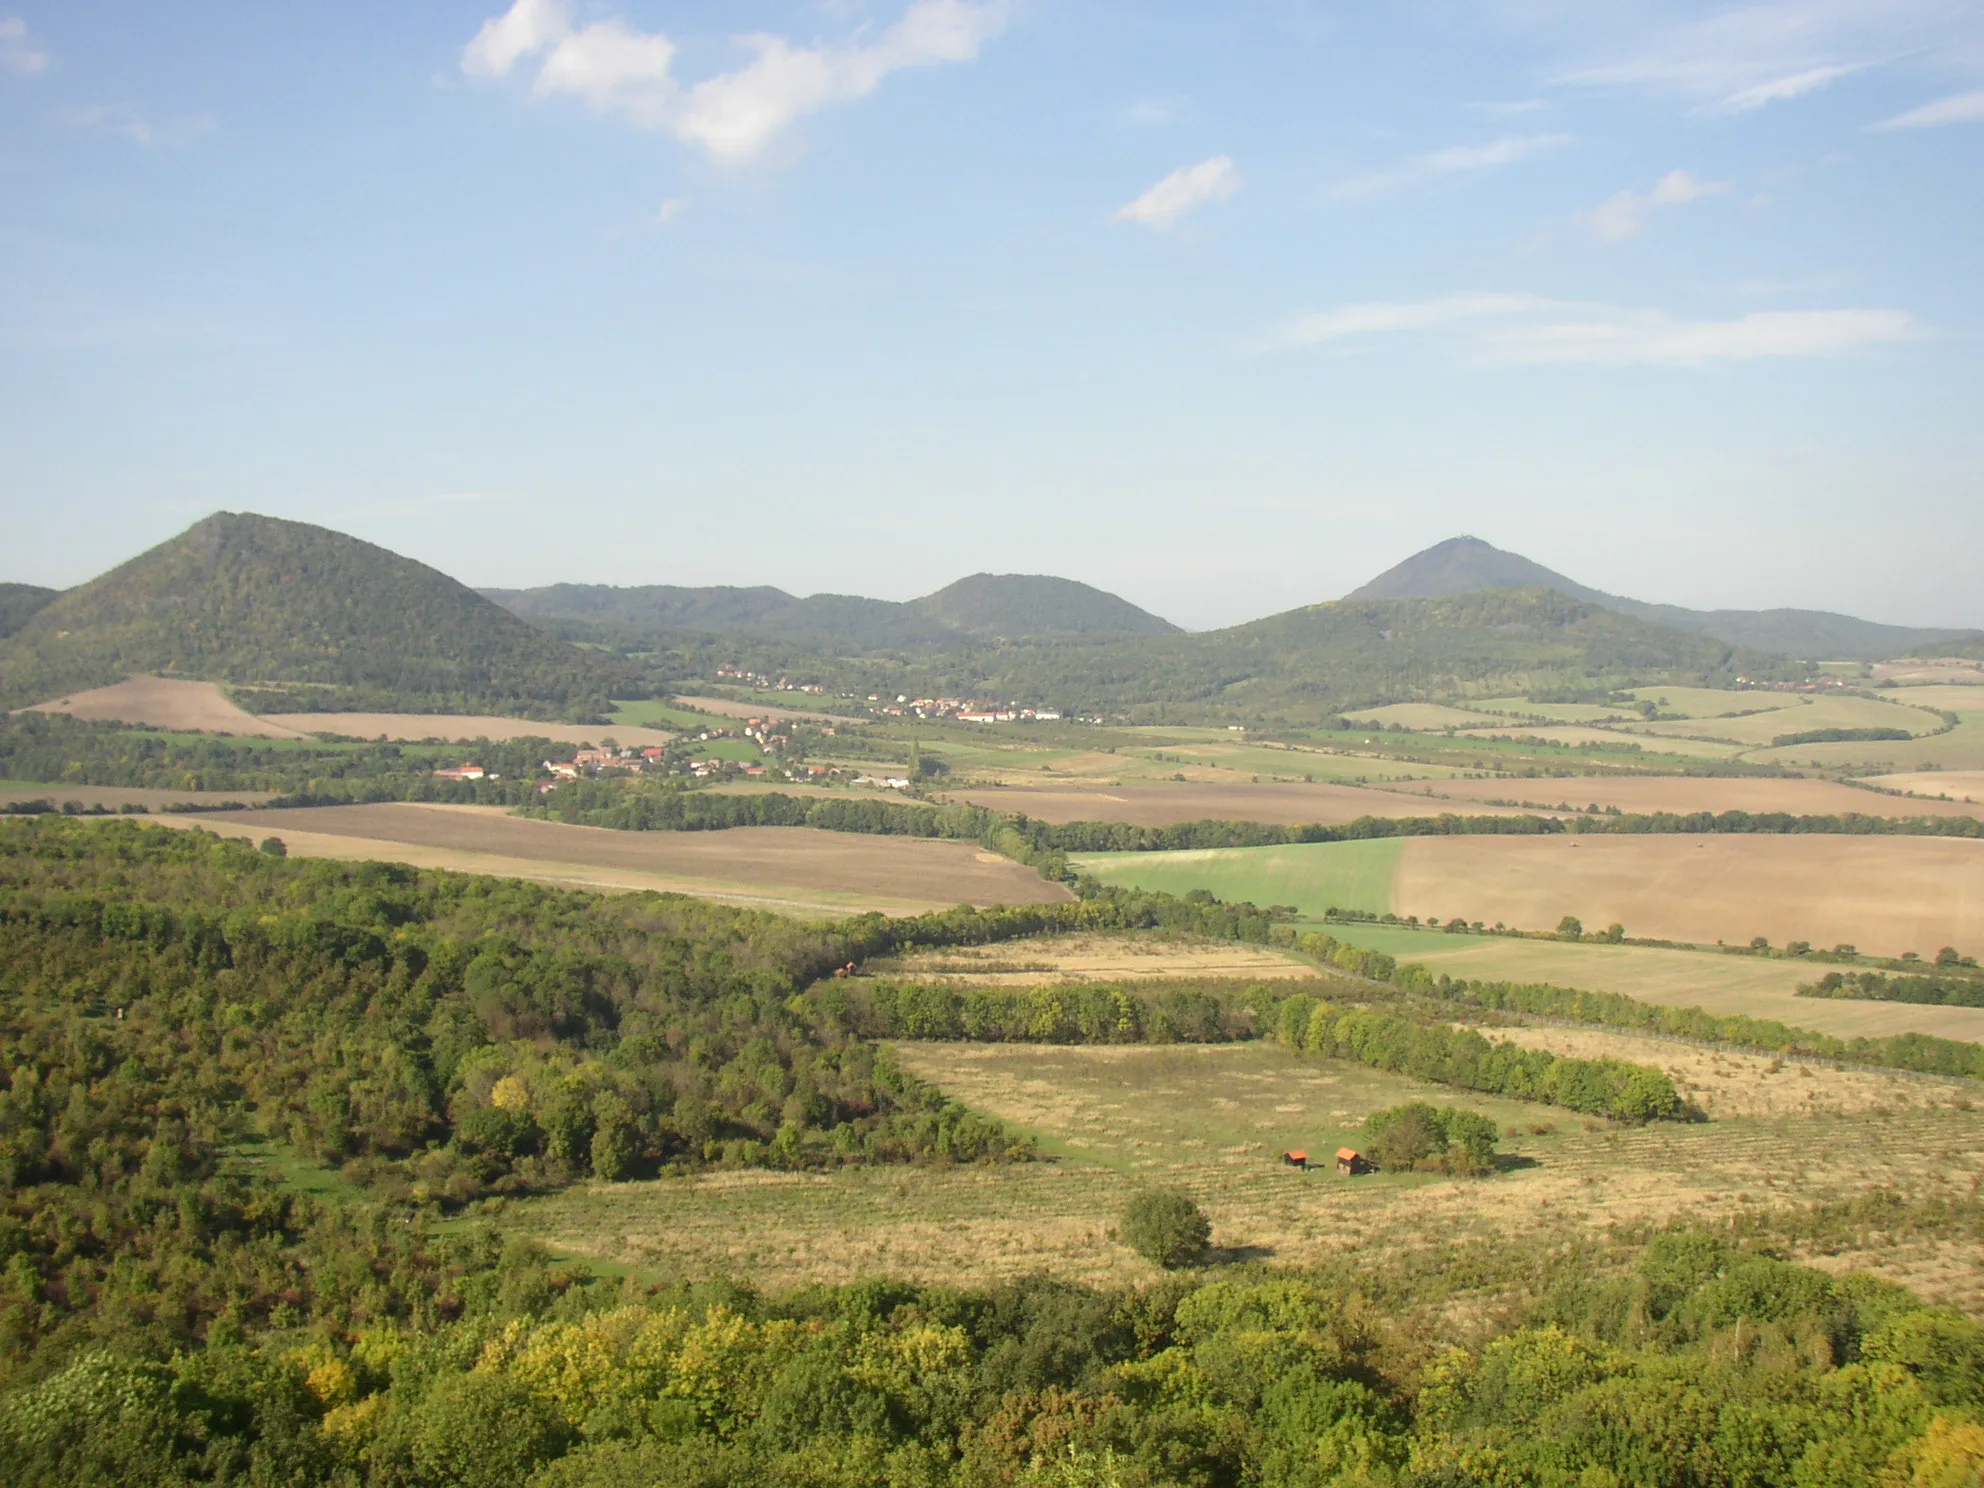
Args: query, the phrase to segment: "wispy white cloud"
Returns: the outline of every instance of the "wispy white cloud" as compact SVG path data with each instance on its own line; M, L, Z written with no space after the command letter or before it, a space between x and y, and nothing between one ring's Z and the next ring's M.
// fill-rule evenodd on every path
M75 127L122 138L143 147L182 148L214 130L217 125L211 116L150 120L130 105L96 105L64 111L63 120Z
M1496 364L1700 367L1733 362L1840 355L1878 345L1921 339L1927 333L1907 311L1862 308L1757 312L1726 320L1686 320L1660 311L1564 301L1529 295L1491 293L1454 296L1418 302L1357 304L1294 318L1261 343L1262 349L1302 347L1385 334L1448 332L1475 358Z
M1475 174L1499 169L1565 146L1572 138L1565 133L1507 136L1481 144L1450 147L1413 157L1391 170L1339 183L1331 193L1340 198L1352 199L1377 195L1426 179L1457 174Z
M25 75L45 70L51 60L48 53L37 49L29 43L27 24L19 17L0 18L0 70Z
M914 0L898 21L866 44L799 46L780 36L756 33L737 38L754 56L745 66L683 87L672 74L678 50L667 35L639 31L616 17L575 26L565 0L515 0L509 10L486 21L462 53L461 66L470 75L502 79L535 60L534 96L575 96L602 112L618 115L641 127L665 130L725 161L749 161L801 115L870 94L890 73L907 68L971 61L1007 24L1003 0Z
M1584 215L1598 237L1606 241L1619 241L1637 234L1643 229L1647 215L1654 208L1682 205L1705 197L1725 194L1731 190L1731 183L1699 180L1684 170L1670 171L1648 194L1624 189Z
M1231 197L1241 188L1242 181L1233 160L1224 154L1171 173L1113 214L1113 220L1138 222L1159 229L1169 228L1184 214L1206 203Z
M1943 98L1870 126L1874 131L1886 131L1936 127L1955 123L1984 122L1984 89Z
M663 200L652 215L651 221L654 226L663 226L675 220L685 208L686 204L681 198L672 197Z
M1759 0L1676 23L1667 20L1658 6L1644 10L1648 23L1619 22L1620 10L1610 8L1564 9L1555 16L1566 24L1605 32L1583 43L1588 60L1559 74L1560 84L1639 91L1680 98L1702 113L1741 113L1807 96L1856 72L1917 56L1975 54L1984 32L1978 7L1968 0Z
M1533 313L1560 307L1560 302L1525 294L1487 293L1453 296L1417 302L1363 302L1295 317L1259 343L1262 349L1295 348L1379 333L1432 330L1486 318Z

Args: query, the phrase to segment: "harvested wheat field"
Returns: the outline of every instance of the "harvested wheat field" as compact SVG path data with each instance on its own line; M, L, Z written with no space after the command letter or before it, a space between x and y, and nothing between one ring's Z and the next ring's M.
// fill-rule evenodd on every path
M232 702L218 683L140 676L113 685L75 693L36 705L32 711L62 713L84 720L121 722L174 730L222 733L252 737L294 739L302 734L272 719L252 715Z
M277 835L295 855L398 861L418 866L528 878L583 888L676 892L821 917L861 912L918 913L967 901L980 905L1056 902L1069 898L1066 890L1017 864L967 843L844 834L801 828L744 828L719 832L622 832L514 817L499 807L391 803L387 804L213 813L178 822L252 840Z
M1437 914L1527 928L1552 928L1567 914L1593 927L1618 922L1647 938L1745 943L1758 934L1779 945L1798 938L1824 947L1847 942L1870 954L1895 955L1912 950L1932 956L1941 946L1984 947L1984 840L1898 836L1589 836L1416 838L1405 842L1393 883L1393 908L1400 913Z
M1577 725L1531 725L1516 724L1466 730L1455 736L1461 739L1535 740L1574 748L1582 746L1617 749L1637 746L1645 752L1685 758L1729 759L1741 752L1741 745L1692 737L1647 738L1623 730Z
M1259 822L1282 825L1339 825L1365 817L1402 817L1435 815L1456 809L1450 802L1392 791L1337 784L1252 783L1235 780L1051 787L1039 786L967 789L948 793L945 798L1006 812L1017 812L1046 822L1113 821L1155 827L1209 819ZM1470 814L1522 814L1516 810L1470 804L1463 808ZM1441 781L1435 788L1444 792L1450 784L1478 784L1482 782Z
M368 740L384 738L401 742L499 740L534 737L575 744L599 744L611 739L623 747L660 746L676 737L675 733L636 725L614 724L567 724L500 716L332 712L268 715L265 721L308 736L323 733Z
M1887 789L1908 792L1913 799L1895 802L1897 810L1932 812L1946 811L1973 815L1980 814L1973 808L1984 804L1984 770L1938 770L1892 774L1870 778L1870 783ZM1923 797L1949 797L1948 801L1919 799Z
M748 1275L767 1288L880 1274L974 1286L1037 1272L1093 1285L1153 1280L1160 1273L1109 1237L1124 1203L1152 1181L1186 1189L1205 1207L1225 1255L1301 1265L1352 1250L1383 1256L1456 1244L1595 1239L1614 1226L1730 1216L1898 1189L1917 1201L1968 1194L1984 1170L1984 1114L1941 1105L1621 1128L1549 1107L1474 1095L1259 1044L1114 1048L912 1043L897 1048L913 1074L1039 1138L1049 1163L905 1170L855 1169L832 1174L736 1174L593 1187L506 1206L502 1222L570 1253L687 1276ZM1484 1180L1383 1174L1351 1179L1282 1167L1278 1154L1290 1146L1326 1153L1356 1136L1367 1113L1414 1098L1479 1110L1509 1131L1502 1148L1522 1164ZM1984 1243L1968 1235L1931 1253L1893 1222L1855 1238L1858 1264L1887 1275L1909 1268L1929 1297L1984 1311Z
M1781 812L1796 815L1833 815L1851 813L1874 816L1975 815L1961 803L1908 800L1830 780L1726 777L1653 776L1649 775L1457 780L1441 782L1434 789L1449 801L1440 809L1468 811L1472 805L1454 804L1496 800L1552 806L1614 806L1627 814L1665 812ZM1875 783L1922 792L1922 786L1896 787L1888 779ZM1979 798L1984 798L1984 776L1980 776ZM1912 779L1938 779L1933 773Z
M1160 935L1134 936L1070 935L1042 937L989 945L926 950L867 964L863 974L910 977L920 980L1008 986L1031 986L1073 981L1117 981L1175 977L1242 978L1255 981L1313 977L1319 974L1311 964L1267 947Z
M58 806L73 801L86 808L98 806L114 811L126 806L142 806L149 811L158 811L169 805L214 807L227 803L253 805L272 798L274 793L250 791L211 792L99 786L53 783L0 791L0 805L45 799Z

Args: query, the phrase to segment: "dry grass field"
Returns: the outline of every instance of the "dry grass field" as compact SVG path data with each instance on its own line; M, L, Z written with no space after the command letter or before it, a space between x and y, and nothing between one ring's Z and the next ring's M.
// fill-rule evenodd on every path
M1073 935L1041 937L1006 943L919 951L900 957L870 962L862 968L864 975L911 977L918 980L1008 986L1032 986L1074 981L1119 981L1169 977L1232 978L1257 981L1315 977L1318 973L1309 963L1267 947L1154 934L1137 936Z
M1261 782L1229 776L1213 780L1052 785L1038 784L960 790L947 793L945 798L1056 823L1085 820L1126 822L1139 825L1166 825L1210 819L1252 821L1282 825L1343 824L1365 816L1388 817L1436 815L1452 808L1451 803L1384 789L1321 783ZM1496 787L1485 794L1502 795L1513 789L1508 782L1441 781L1433 789L1448 794L1452 785ZM1513 809L1471 805L1464 808L1471 814L1521 814Z
M970 901L977 904L1057 902L1069 896L1028 869L968 843L863 836L796 828L742 828L718 833L622 832L511 817L502 807L390 804L215 813L166 821L250 839L278 835L294 855L384 860L614 891L647 890L681 893L813 916L866 912L917 913Z
M1550 725L1507 724L1465 731L1458 737L1489 739L1531 739L1572 747L1587 745L1615 749L1637 744L1643 751L1687 758L1714 759L1732 758L1740 752L1740 746L1713 740L1681 736L1647 737L1625 731L1623 725L1616 729L1577 725ZM1686 725L1669 725L1671 729Z
M1740 717L1722 717L1684 722L1652 722L1633 725L1634 732L1667 740L1682 737L1708 738L1732 741L1753 748L1770 746L1775 737L1829 728L1898 728L1920 737L1944 728L1946 722L1925 708L1856 697L1823 697L1793 706Z
M1951 803L1984 804L1984 770L1910 772L1869 778L1871 784L1905 792L1920 797L1948 797ZM1938 799L1901 803L1908 809L1962 811L1962 805L1944 803Z
M1790 746L1752 751L1743 757L1755 762L1830 769L1884 767L1890 772L1932 769L1956 771L1984 770L1984 714L1965 714L1955 728L1945 733L1907 740L1848 742Z
M845 716L791 707L779 702L740 702L729 699L698 696L680 696L673 700L685 707L729 718L772 717L787 720L809 720L836 723L849 722Z
M1903 799L1823 779L1717 778L1671 776L1602 776L1565 778L1452 780L1435 785L1436 793L1450 801L1443 809L1473 809L1463 804L1486 800L1516 800L1550 805L1615 806L1625 813L1723 811L1772 812L1808 815L1855 813L1874 816L1973 815L1977 812L1961 803ZM1898 785L1890 777L1873 783L1933 794L1924 784ZM1973 800L1984 799L1984 773L1975 778ZM1930 774L1907 778L1926 782L1964 777Z
M1972 1095L1960 1084L1863 1070L1829 1068L1823 1064L1722 1050L1686 1043L1590 1029L1547 1026L1482 1029L1490 1042L1508 1042L1573 1058L1611 1059L1652 1065L1666 1071L1686 1100L1713 1121L1810 1115L1866 1116L1874 1113L1960 1111Z
M368 740L382 737L401 742L501 740L536 737L577 744L599 744L611 739L623 747L659 746L678 736L673 732L626 724L566 724L497 716L336 712L266 715L262 721L304 735L323 733Z
M1892 680L1903 685L1924 684L1984 685L1984 664L1974 659L1960 658L1915 658L1875 664L1870 671L1876 681Z
M1550 984L1625 995L1653 1003L1770 1019L1842 1037L1881 1037L1910 1031L1984 1043L1984 1009L1797 997L1795 989L1825 974L1824 963L1625 945L1615 946L1489 936L1428 934L1359 925L1330 927L1337 936L1457 978Z
M1765 712L1799 705L1799 695L1764 691L1738 691L1677 686L1635 688L1629 695L1642 701L1653 701L1661 712L1677 714L1696 719L1715 719L1745 714Z
M0 791L0 805L37 800L47 800L58 806L74 800L86 808L100 805L114 811L126 805L142 805L150 811L157 811L168 805L216 805L231 802L253 805L271 798L273 793L252 791L210 792L78 785L55 783L27 785Z
M68 714L79 719L120 722L174 730L222 733L251 737L294 739L304 735L271 719L250 714L233 703L217 683L134 676L111 686L79 692L34 706L33 711Z
M1948 1086L1928 1084L1937 1099L1881 1102L1857 1081L1834 1087L1832 1071L1813 1070L1818 1101L1785 1100L1794 1113L1626 1129L1541 1106L1484 1098L1260 1045L1106 1048L942 1044L902 1046L901 1058L917 1075L1037 1136L1053 1161L1009 1167L867 1169L828 1174L743 1174L599 1186L507 1206L501 1222L573 1253L674 1274L747 1276L766 1288L883 1274L970 1286L1037 1272L1091 1284L1148 1281L1157 1273L1110 1237L1126 1200L1152 1181L1183 1187L1202 1203L1228 1256L1300 1264L1347 1252L1402 1254L1467 1242L1562 1242L1600 1237L1614 1226L1731 1216L1896 1188L1912 1196L1970 1196L1984 1171L1984 1113L1957 1109ZM1479 1110L1513 1132L1502 1145L1523 1164L1486 1180L1381 1174L1354 1179L1284 1168L1277 1155L1291 1145L1327 1155L1374 1110L1418 1097ZM1934 1246L1882 1235L1854 1254L1854 1264L1905 1280L1939 1301L1984 1311L1984 1247L1975 1236ZM1736 1100L1743 1074L1702 1070L1700 1098ZM1792 1071L1768 1079L1808 1082Z
M1500 721L1495 717L1457 707L1431 703L1401 703L1348 713L1343 715L1355 723L1382 728L1395 725L1414 731L1435 731L1450 727L1467 728L1491 725Z
M1637 935L1694 942L1804 939L1822 946L1848 942L1873 955L1984 946L1984 841L1917 837L1783 836L1586 836L1537 838L1489 837L1418 838L1406 842L1392 886L1395 911L1547 929L1568 913L1592 927L1621 922Z

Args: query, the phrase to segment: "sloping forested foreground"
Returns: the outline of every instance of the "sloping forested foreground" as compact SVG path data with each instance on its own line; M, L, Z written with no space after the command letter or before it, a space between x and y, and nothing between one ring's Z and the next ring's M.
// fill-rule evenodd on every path
M1109 901L819 927L657 895L608 900L498 880L266 857L235 843L135 823L0 822L0 1461L17 1484L727 1485L1579 1484L1957 1485L1984 1471L1984 1329L1884 1284L1785 1265L1735 1234L1682 1233L1571 1252L1472 1247L1423 1258L1349 1258L1329 1272L1230 1271L1114 1294L1037 1281L983 1294L872 1283L765 1298L741 1286L607 1285L480 1230L435 1228L420 1201L697 1164L1024 1157L1008 1135L911 1081L835 1017L834 998L795 995L825 968L906 945L955 943L1150 911ZM272 1185L235 1152L265 1132L370 1183L377 1202L325 1205Z

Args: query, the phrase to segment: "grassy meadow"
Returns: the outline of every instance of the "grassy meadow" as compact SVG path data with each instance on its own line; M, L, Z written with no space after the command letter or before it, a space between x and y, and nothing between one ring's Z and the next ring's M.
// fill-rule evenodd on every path
M1566 1243L1679 1218L1783 1220L1792 1248L1819 1262L1870 1268L1956 1305L1984 1309L1984 1248L1976 1235L1935 1225L1933 1199L1968 1197L1984 1176L1984 1113L1962 1109L1941 1085L1905 1082L1936 1097L1790 1114L1626 1129L1545 1107L1471 1096L1260 1044L1116 1048L927 1044L900 1046L903 1062L922 1078L1036 1136L1046 1161L1016 1166L843 1171L823 1174L736 1173L589 1187L501 1206L498 1222L573 1255L665 1274L748 1276L765 1287L883 1274L969 1286L1034 1273L1093 1283L1154 1280L1155 1270L1115 1241L1111 1232L1127 1199L1154 1182L1188 1190L1211 1216L1220 1257L1302 1264L1350 1251L1406 1256L1460 1244ZM1482 1180L1414 1174L1340 1178L1332 1167L1306 1173L1281 1166L1278 1153L1293 1146L1324 1156L1356 1138L1368 1113L1417 1097L1479 1110L1503 1125L1506 1171ZM1813 1238L1794 1219L1804 1206L1846 1202L1889 1190L1897 1195L1882 1218ZM1794 1079L1824 1092L1829 1071Z

